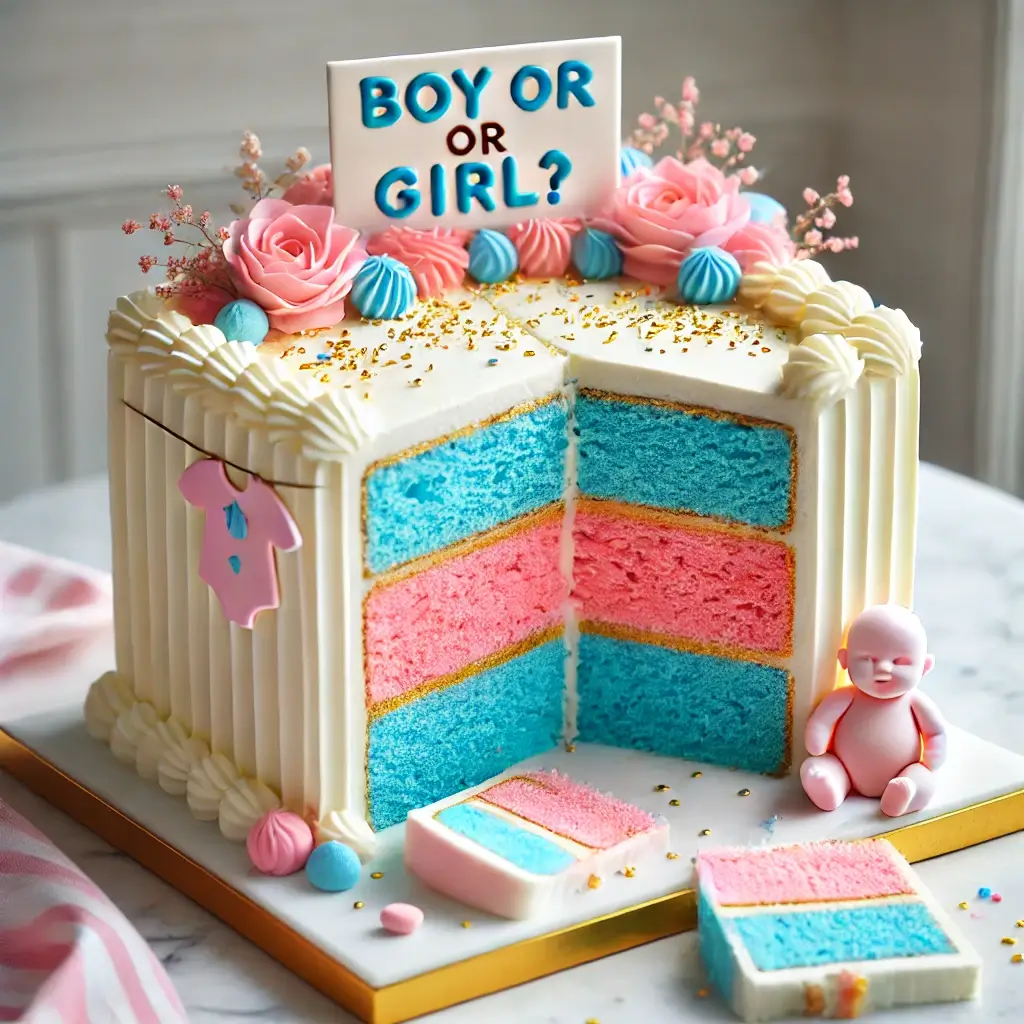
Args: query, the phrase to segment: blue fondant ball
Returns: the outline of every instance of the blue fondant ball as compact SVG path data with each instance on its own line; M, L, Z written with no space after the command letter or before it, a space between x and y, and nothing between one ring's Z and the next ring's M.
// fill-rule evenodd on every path
M349 847L337 841L327 841L316 847L310 855L305 866L305 871L310 884L321 891L330 892L346 891L354 887L360 879L361 867L358 855Z
M496 283L507 280L518 269L518 254L514 244L506 235L494 230L482 229L475 236L469 246L469 274L481 283Z
M700 305L725 303L732 300L737 293L742 275L740 265L734 256L717 247L703 247L692 250L681 265L678 277L678 288L681 300L686 303Z
M588 227L573 239L572 250L573 262L580 274L587 280L602 280L618 276L622 273L623 261L622 254L616 241L609 233Z
M398 260L386 255L368 257L356 275L351 292L352 301L366 319L393 319L402 316L414 307L416 299L416 285L409 268Z
M263 342L269 330L269 320L263 309L255 303L246 299L238 299L230 302L221 309L214 321L214 326L218 328L228 341L245 341L257 345Z
M649 168L653 166L653 160L651 156L639 149L629 146L623 146L620 150L620 173L623 178L627 177L640 167Z
M780 217L785 219L787 212L784 206L772 197L765 194L754 192L743 192L742 195L746 197L750 205L750 220L756 223L771 223Z

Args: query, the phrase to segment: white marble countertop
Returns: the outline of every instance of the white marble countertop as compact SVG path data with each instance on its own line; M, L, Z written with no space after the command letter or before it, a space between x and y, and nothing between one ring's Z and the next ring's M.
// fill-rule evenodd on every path
M922 468L917 608L928 630L938 666L926 685L951 721L992 741L1024 754L1024 684L1019 660L1024 653L1024 572L1024 503L933 467ZM193 1022L207 1024L250 1017L267 1022L354 1020L202 909L0 773L0 796L32 821L91 876L138 927L170 972ZM424 1018L446 1024L559 1024L715 1021L735 1019L714 997L700 998L701 976L695 932L652 944ZM1010 964L1011 953L1024 950L1024 930L1014 926L1024 915L1024 833L922 864L920 873L976 945L986 964L982 1000L971 1004L894 1011L873 1017L880 1022L975 1024L1020 1019L1024 964ZM0 538L104 569L110 568L105 480L92 479L24 497L0 510ZM973 895L984 885L1004 896L1001 904L978 901ZM1000 943L1004 935L1019 939L1014 949ZM955 910L961 900L971 900L970 911Z

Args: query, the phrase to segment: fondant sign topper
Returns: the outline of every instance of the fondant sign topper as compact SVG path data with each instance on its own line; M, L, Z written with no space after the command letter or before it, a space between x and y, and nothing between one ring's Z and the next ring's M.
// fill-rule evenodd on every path
M327 67L335 209L340 222L363 231L375 231L394 223L416 227L500 228L529 218L591 216L601 208L618 183L620 120L620 39L606 38L477 49L435 54L330 63Z

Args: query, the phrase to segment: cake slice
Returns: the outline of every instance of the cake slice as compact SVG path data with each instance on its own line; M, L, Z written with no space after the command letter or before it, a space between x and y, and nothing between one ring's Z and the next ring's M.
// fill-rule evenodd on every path
M697 864L700 948L710 979L738 1016L751 1023L801 1015L849 1019L870 1011L899 1005L966 1000L977 994L981 961L904 859L886 839L853 842L825 842L794 846L712 850L699 855Z
M405 867L433 889L456 900L505 918L526 919L600 885L603 878L665 856L668 850L669 825L637 807L593 789L555 771L539 770L508 778L469 794L463 793L410 813L406 822Z

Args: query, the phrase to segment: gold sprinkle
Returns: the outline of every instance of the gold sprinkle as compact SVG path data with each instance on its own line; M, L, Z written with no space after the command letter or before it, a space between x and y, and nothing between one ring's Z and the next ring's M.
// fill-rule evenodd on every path
M584 1023L587 1024L600 1024L600 1021L596 1018L590 1018Z
M745 788L738 791L738 796L743 797L747 797L751 795L750 789Z
M371 879L379 879L383 877L383 872L378 871L371 874Z
M362 901L357 901L353 903L353 908L357 910L363 909L366 904Z
M626 878L631 878L635 877L636 873L636 868L633 866L627 866L623 869L623 873Z
M461 921L461 928L467 929L472 926L472 922L468 920Z
M969 904L965 901L963 901L958 904L958 908L962 910L966 910L969 908ZM1018 926L1021 926L1021 922L1018 922Z
M679 854L674 852L668 852L666 855L666 859L671 860L675 860L679 858Z
M1011 956L1010 961L1012 963L1018 964L1024 962L1024 955L1018 953Z
M416 378L411 382L412 386L417 387L421 386L423 382L422 378Z
M1020 928L1024 928L1024 919L1016 921L1016 927Z
M681 805L680 800L676 799L671 799L669 802L670 806L677 807Z
M618 333L616 330L612 330L607 339L602 343L606 345L611 343L615 341L618 337ZM606 326L604 323L598 326Z
M701 773L703 772L698 770L691 773L691 778L701 778L703 773Z
M536 353L534 350L525 350L523 354L525 358L526 357L534 357Z
M708 990L703 988L697 991L697 996L702 999L706 998L708 995Z
M707 828L703 829L699 832L699 836L704 837L711 835L711 829Z
M1009 937L1003 937L1001 940L1001 944L1010 946L1016 945L1017 941L1015 938Z
M567 753L574 753L576 749L575 744L571 743L567 743L565 748Z
M602 879L598 876L594 874L591 874L588 879L588 887L591 889L596 889L600 887L602 883Z
M667 784L659 784L654 787L655 791L660 792L669 791L671 787Z

